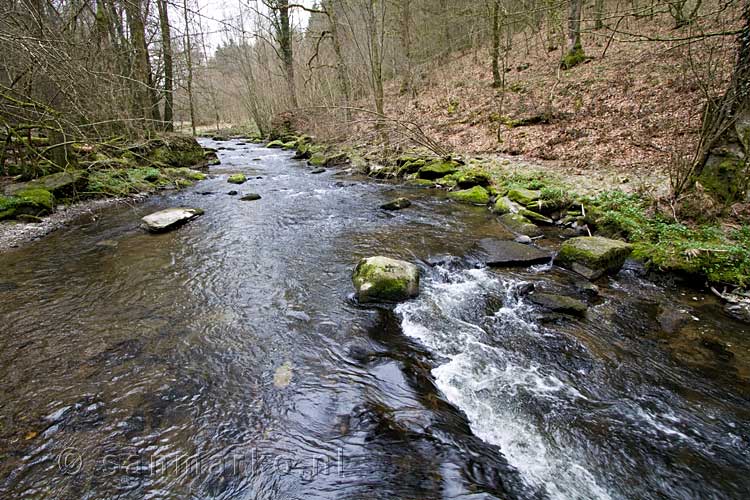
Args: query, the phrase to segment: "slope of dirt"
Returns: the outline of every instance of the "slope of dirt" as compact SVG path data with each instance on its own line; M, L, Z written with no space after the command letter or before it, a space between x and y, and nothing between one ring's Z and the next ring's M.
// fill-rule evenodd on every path
M620 33L588 31L583 43L590 60L567 71L559 71L560 50L549 51L542 37L515 36L506 64L504 88L493 89L488 48L457 54L445 65L420 69L417 98L401 93L401 81L389 81L386 87L386 115L418 123L427 135L454 151L465 154L533 160L538 168L555 171L588 191L620 185L625 190L664 194L668 187L669 170L675 158L690 157L699 137L702 112L708 95L717 95L726 87L734 56L734 39L730 36L710 38L687 45L681 39L693 35L689 30L673 30L673 21L666 17L660 21L624 20L617 30L632 33L647 33L650 38L679 41L647 41ZM375 137L371 119L363 115L353 128L343 128L328 120L308 120L310 131L323 139L346 142L355 137ZM540 118L544 123L516 126L516 120ZM399 139L398 131L391 126L391 138ZM369 100L360 105L370 107Z

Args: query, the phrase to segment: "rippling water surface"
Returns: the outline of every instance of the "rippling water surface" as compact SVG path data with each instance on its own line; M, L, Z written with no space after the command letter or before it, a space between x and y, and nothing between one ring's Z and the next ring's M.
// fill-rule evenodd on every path
M432 192L381 184L332 171L315 176L289 153L228 141L211 179L187 191L164 194L137 206L110 208L24 248L0 255L0 372L3 390L0 394L0 496L7 498L665 498L744 498L750 489L749 345L746 327L723 316L711 296L670 283L653 283L631 269L601 284L585 319L553 317L538 310L519 293L523 283L584 298L585 288L573 275L548 266L513 271L476 268L471 248L480 237L511 238L485 209L457 205ZM393 309L359 308L351 300L351 270L361 256L385 254L421 263L422 295ZM154 210L181 205L203 208L207 214L175 232L151 236L138 229L140 217ZM410 209L390 214L377 209L381 202L405 194L415 202ZM262 200L247 203L225 193L233 189L262 194ZM226 183L227 174L242 170L250 180L239 188ZM433 268L425 262L433 255L458 255ZM559 240L552 233L542 244L554 248Z

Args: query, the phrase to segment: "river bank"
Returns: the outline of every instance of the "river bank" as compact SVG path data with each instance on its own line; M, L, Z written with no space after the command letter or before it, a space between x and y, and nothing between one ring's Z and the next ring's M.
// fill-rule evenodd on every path
M74 223L83 217L95 218L97 211L114 204L134 204L159 191L184 189L206 178L207 167L218 162L215 150L202 148L191 136L167 134L162 136L135 142L116 140L102 144L74 143L71 149L70 165L62 171L48 161L42 161L32 166L22 163L5 165L6 176L0 180L0 221L0 251L15 248L40 238L58 229ZM32 144L41 140L33 139Z

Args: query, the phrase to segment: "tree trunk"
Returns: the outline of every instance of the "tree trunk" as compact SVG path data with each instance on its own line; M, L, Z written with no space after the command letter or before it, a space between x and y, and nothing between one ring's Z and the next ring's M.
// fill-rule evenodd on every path
M334 52L336 56L336 66L337 78L342 95L344 99L345 114L345 118L347 122L351 121L351 112L349 108L351 95L350 84L348 73L342 50L338 27L336 8L332 0L323 1L323 7L326 13L328 19L329 29L331 33Z
M378 0L369 0L367 4L367 18L369 26L370 48L370 66L374 100L376 113L379 115L376 127L383 143L387 142L387 138L383 129L382 118L384 115L384 97L382 67L382 59L383 53L381 44L382 42L381 33L385 28L379 25L378 19L375 15L375 5ZM385 4L381 4L381 9L385 8ZM386 0L380 0L382 2Z
M183 7L185 26L185 45L187 74L187 80L186 84L189 104L189 109L192 133L192 135L196 136L195 111L192 87L193 79L192 48L191 44L190 29L187 0L183 0Z
M567 51L561 62L562 69L569 69L585 60L585 55L582 47L580 30L581 22L582 0L570 0L570 4L568 22L567 45Z
M163 120L165 131L173 131L173 57L171 43L171 32L168 15L168 6L166 0L157 0L159 14L162 44L162 48L164 69L164 95L165 99Z
M604 27L603 23L604 11L604 0L595 0L595 29L598 30L602 29Z
M145 29L142 16L141 0L125 0L125 8L133 53L132 70L134 83L133 88L134 112L137 117L143 119L145 128L150 128L152 116L149 89L149 65L145 39Z
M401 18L400 35L403 54L406 61L406 68L402 85L403 91L411 95L412 98L416 98L416 89L414 85L412 44L411 35L412 16L411 5L411 0L401 0Z
M278 35L278 41L281 52L288 89L290 101L293 108L298 108L295 78L292 37L289 14L289 4L288 0L278 0L277 5L279 18Z
M500 37L499 12L500 8L499 4L499 0L493 0L492 11L492 65L493 87L498 88L502 86L502 81L500 73L499 62Z
M740 200L746 195L748 186L748 170L750 159L750 83L750 4L746 4L743 10L743 28L737 39L737 57L730 85L724 95L716 102L709 104L705 113L699 154L692 170L692 174L684 179L683 185L676 189L676 193L697 181L716 199L726 204Z

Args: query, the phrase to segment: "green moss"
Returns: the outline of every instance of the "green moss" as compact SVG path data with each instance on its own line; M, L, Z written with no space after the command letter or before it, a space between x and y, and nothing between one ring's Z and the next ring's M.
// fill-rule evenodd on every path
M234 184L241 184L246 183L247 179L245 175L241 173L237 173L237 174L230 175L228 179L227 178L227 182Z
M52 193L43 189L36 188L18 191L14 196L0 196L0 220L8 219L24 215L37 216L48 214L53 210L55 201Z
M418 170L418 177L422 179L433 180L442 178L453 174L458 171L458 165L456 162L449 160L442 160L438 159L430 162Z
M625 238L633 244L634 248L632 256L644 262L650 269L681 272L703 276L711 281L744 287L750 286L750 227L744 225L738 230L726 231L715 225L708 224L690 227L652 210L649 201L638 196L615 191L605 193L595 198L586 200L587 219L602 233Z
M284 141L280 140L273 140L266 145L267 148L283 148L285 144Z
M530 204L540 199L541 193L540 191L521 188L514 188L509 190L507 197L511 200L525 206Z
M508 213L499 217L499 220L510 230L516 233L525 235L531 237L541 236L542 234L541 230L522 215Z
M327 157L324 153L320 152L317 152L313 154L309 160L310 165L317 166L323 166L325 165L327 161Z
M189 168L184 167L180 168L170 168L164 169L163 174L172 179L183 179L193 181L198 181L205 180L208 176L205 174L196 170L191 169ZM159 173L157 169L157 174Z
M15 195L24 202L30 203L36 207L41 208L47 211L53 211L55 199L52 193L43 189L36 188L34 189L29 189L20 191Z
M470 169L463 170L456 173L452 176L458 186L464 189L476 186L489 187L491 180L490 175L484 170L477 168L468 168Z
M746 187L741 180L745 177L745 172L746 168L744 163L741 159L732 157L726 157L720 161L710 162L705 165L697 179L698 182L715 198L723 204L729 204L742 198L744 194Z
M448 196L453 199L460 202L478 205L486 205L489 201L490 198L487 190L480 186L475 186L469 189L468 189L451 192Z
M507 214L511 212L511 206L510 202L507 198L503 197L498 197L495 202L492 209L493 212L499 215Z
M560 66L564 70L570 69L586 60L585 54L582 48L579 44L572 50L565 54L561 61Z
M526 209L521 209L518 213L528 219L534 223L539 224L545 224L550 225L554 224L554 221L547 217L536 212Z

